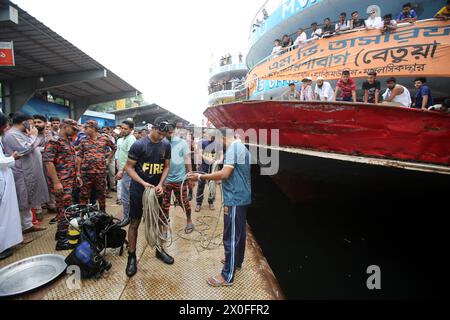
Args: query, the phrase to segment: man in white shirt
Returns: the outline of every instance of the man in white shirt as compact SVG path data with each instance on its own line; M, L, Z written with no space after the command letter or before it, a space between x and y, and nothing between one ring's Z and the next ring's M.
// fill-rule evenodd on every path
M403 86L396 83L396 78L392 77L386 80L387 89L383 95L383 103L395 106L411 107L412 100L410 93L407 88Z
M306 34L302 28L299 28L297 33L297 37L295 41L294 42L294 46L296 47L300 46L305 43L306 43L307 39L307 35Z
M333 90L331 85L328 81L324 81L324 77L318 77L314 91L316 99L322 101L332 101L332 99L334 95L334 90Z
M277 38L274 42L274 46L271 54L275 57L279 56L280 55L282 50L281 41L278 39Z
M317 22L313 22L311 25L312 32L311 34L311 38L316 39L320 39L318 38L322 37L322 29L320 28L318 28L318 26Z
M300 93L300 100L303 101L310 101L314 100L314 94L312 88L312 79L311 77L307 77L302 80L302 85Z
M337 23L336 22L335 31L337 32L346 31L350 29L350 25L348 20L346 20L346 13L344 12L342 12L339 17L339 19Z

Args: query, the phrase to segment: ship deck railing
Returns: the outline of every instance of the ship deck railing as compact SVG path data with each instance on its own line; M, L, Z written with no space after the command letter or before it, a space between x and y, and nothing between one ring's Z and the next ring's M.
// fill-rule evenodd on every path
M310 38L303 42L302 47L309 43L320 40L320 39L325 38L338 37L345 34L360 32L364 32L367 31L366 28L356 28L358 29L347 30L339 32L329 35L318 38ZM280 52L273 54L271 54L255 64L252 69L266 62L281 56L290 51L297 49L300 45L293 45L285 48ZM428 19L424 19L415 21L414 24L421 23L429 21L441 21L441 19L432 18ZM412 23L406 22L397 24L397 30L410 26ZM305 32L311 30L311 26L307 28L302 28ZM288 36L291 38L297 34L295 33ZM337 22L332 22L333 25Z

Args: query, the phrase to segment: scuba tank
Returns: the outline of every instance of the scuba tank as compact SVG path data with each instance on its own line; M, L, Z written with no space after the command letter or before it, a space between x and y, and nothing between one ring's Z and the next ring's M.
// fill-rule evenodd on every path
M78 244L80 240L80 229L81 219L79 218L73 218L70 222L69 226L68 235L67 235L70 251L72 252Z

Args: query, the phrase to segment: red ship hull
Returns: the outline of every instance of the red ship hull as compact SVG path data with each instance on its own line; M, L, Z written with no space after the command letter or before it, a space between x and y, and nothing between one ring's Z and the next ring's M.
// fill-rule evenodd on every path
M348 155L380 158L427 163L449 166L450 162L450 115L407 108L359 103L337 102L321 102L248 101L237 103L228 104L208 108L204 114L216 127L227 127L246 130L251 129L279 129L279 143L281 147L308 149L323 152L338 153Z

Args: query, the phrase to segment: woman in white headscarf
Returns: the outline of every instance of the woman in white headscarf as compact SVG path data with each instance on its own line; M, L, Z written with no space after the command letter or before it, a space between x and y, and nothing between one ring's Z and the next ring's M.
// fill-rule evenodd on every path
M367 20L365 20L366 29L382 29L383 27L383 20L381 17L381 8L376 5L372 5L367 8L367 11L366 11L369 16Z

